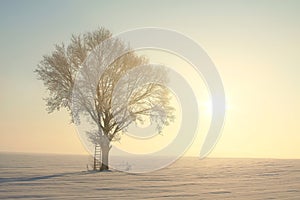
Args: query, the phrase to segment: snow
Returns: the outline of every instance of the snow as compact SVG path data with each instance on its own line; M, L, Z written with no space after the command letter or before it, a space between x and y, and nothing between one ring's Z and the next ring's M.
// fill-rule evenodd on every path
M133 174L115 171L107 172L90 172L86 171L86 165L90 159L85 156L13 154L6 154L2 153L0 156L0 199L252 199L281 199L300 200L300 160L253 159L208 159L200 160L197 158L183 158L166 168L150 173ZM122 163L121 158L118 162Z

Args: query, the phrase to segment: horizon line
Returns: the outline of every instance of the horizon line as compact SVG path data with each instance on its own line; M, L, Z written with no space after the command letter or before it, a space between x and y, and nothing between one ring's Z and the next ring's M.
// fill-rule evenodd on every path
M199 160L208 159L264 159L283 160L299 160L300 158L290 158L268 157L253 157L255 156L247 157L248 156L243 157L237 156L239 157L233 157L227 156L229 157L223 157L213 156L211 157L209 156L202 158L201 159L199 155L183 155L178 158L178 160L182 158L182 157L199 158ZM46 152L29 152L11 151L0 151L0 154L29 154L38 155L61 156L93 156L89 154L88 153L84 154L72 153L64 153ZM171 156L173 155L163 155L160 157L166 157ZM121 157L125 155L110 155L113 156L119 156Z

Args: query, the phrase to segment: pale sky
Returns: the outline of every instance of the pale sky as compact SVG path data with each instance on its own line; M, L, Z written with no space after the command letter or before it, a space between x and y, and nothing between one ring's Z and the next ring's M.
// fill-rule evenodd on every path
M85 154L86 152L77 135L75 126L71 124L68 115L63 110L49 115L45 110L45 103L43 99L46 95L46 91L41 82L37 80L33 72L43 55L50 53L53 49L54 44L63 42L67 43L71 35L91 31L103 26L116 34L120 32L140 27L160 27L178 31L190 37L202 46L215 64L223 81L228 105L226 120L221 137L210 157L255 157L278 158L300 158L300 78L300 1L259 0L237 1L174 1L168 0L132 1L21 1L1 0L0 5L0 25L1 29L0 46L0 151L73 154ZM186 155L199 155L201 141L199 136Z

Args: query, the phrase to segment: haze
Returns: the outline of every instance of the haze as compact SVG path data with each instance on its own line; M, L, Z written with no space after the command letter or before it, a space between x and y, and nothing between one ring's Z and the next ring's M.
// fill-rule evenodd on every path
M45 103L42 99L47 95L41 81L37 80L33 71L43 55L52 52L54 44L63 42L68 43L71 35L93 30L103 26L115 33L138 27L160 27L176 30L190 37L203 47L216 65L223 80L228 106L225 125L220 139L210 157L255 157L278 158L300 158L300 137L299 133L300 93L300 61L299 57L300 47L300 1L280 1L276 0L262 1L161 1L152 1L45 1L0 1L0 25L1 29L0 46L0 151L71 154L86 154L87 152L81 144L66 112L62 111L49 115L45 110ZM200 134L186 155L193 156L198 156L203 138ZM207 108L206 101L199 100L199 105Z

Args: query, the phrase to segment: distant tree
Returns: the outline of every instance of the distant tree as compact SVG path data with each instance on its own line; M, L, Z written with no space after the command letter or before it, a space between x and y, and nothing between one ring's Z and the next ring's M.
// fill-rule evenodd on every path
M120 140L122 134L131 123L136 122L143 122L146 116L156 122L158 131L164 125L168 125L174 118L173 109L170 105L170 94L167 88L158 83L165 83L167 80L167 71L148 65L148 60L144 56L139 56L135 53L131 51L122 56L109 65L99 78L95 72L104 65L107 58L115 53L130 47L117 39L111 40L106 49L97 49L98 45L112 36L111 32L103 28L101 28L93 32L88 32L82 35L72 36L70 44L66 46L63 44L55 46L55 50L49 55L45 55L35 71L38 77L42 81L49 92L49 96L45 99L47 103L47 109L49 113L65 107L70 114L73 123L80 123L80 116L86 116L91 119L90 123L95 124L98 129L86 133L92 142L100 145L102 152L102 164L100 170L109 170L108 159L112 141ZM75 82L76 74L80 71L83 75L80 80L83 86L77 87ZM96 60L90 61L86 61L88 55L96 52ZM142 70L133 71L132 69L141 65L147 65L147 67ZM154 80L154 82L139 86L147 80ZM113 102L113 97L118 100ZM121 87L115 87L121 84Z

